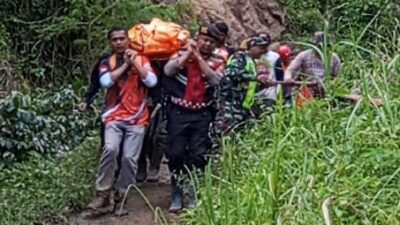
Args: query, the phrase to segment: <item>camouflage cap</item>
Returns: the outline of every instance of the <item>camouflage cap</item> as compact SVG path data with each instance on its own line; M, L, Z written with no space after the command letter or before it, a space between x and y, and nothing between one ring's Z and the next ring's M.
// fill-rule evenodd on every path
M261 37L256 36L254 37L249 38L248 42L248 46L250 47L259 46L265 46L269 45L269 42L265 39Z
M271 43L271 39L270 35L266 32L259 32L256 36L263 38L263 39L269 43Z

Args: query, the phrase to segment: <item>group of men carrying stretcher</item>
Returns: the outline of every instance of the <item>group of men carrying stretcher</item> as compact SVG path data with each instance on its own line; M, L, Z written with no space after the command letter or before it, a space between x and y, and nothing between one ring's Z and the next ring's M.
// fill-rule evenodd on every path
M302 107L305 101L324 97L324 87L323 82L327 75L335 77L340 73L341 67L340 59L335 53L331 54L329 71L325 70L323 57L313 48L301 52L295 56L288 45L279 46L277 52L268 49L271 43L271 39L267 32L261 32L250 37L243 41L239 49L234 49L226 43L229 32L228 25L221 21L201 25L195 36L187 41L184 46L165 61L152 59L131 48L127 29L114 28L109 31L108 38L112 53L104 55L94 67L89 88L84 101L79 107L84 111L90 104L99 87L106 89L105 106L102 115L102 153L96 181L96 196L86 207L91 214L96 214L113 212L119 216L127 214L122 200L130 185L144 181L147 177L149 181L157 181L161 160L165 151L171 176L171 195L170 212L177 212L183 209L184 190L188 190L186 208L194 208L196 204L196 192L193 182L188 179L190 173L203 171L210 155L219 152L221 136L230 134L252 117L258 117L268 107L274 107L280 94L285 105L291 106L293 102ZM317 48L323 46L325 38L323 32L316 32L312 42ZM155 138L162 129L166 138L164 150L156 144L163 141ZM147 169L147 157L151 163ZM295 96L291 93L300 93ZM166 124L166 128L161 125Z

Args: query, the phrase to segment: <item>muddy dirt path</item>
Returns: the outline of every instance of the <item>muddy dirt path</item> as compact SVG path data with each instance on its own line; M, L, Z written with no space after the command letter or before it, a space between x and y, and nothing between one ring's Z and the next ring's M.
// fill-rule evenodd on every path
M146 182L139 185L139 188L147 199L151 207L146 202L146 201L139 192L133 189L129 192L126 208L129 212L128 215L121 217L115 217L112 213L89 219L83 217L82 214L76 214L71 216L69 220L70 225L151 225L166 224L159 221L163 216L167 220L168 224L178 224L178 215L169 213L168 209L170 198L169 173L166 165L162 164L160 176L160 181L157 183L150 183ZM160 209L162 212L162 217L156 215L160 215Z

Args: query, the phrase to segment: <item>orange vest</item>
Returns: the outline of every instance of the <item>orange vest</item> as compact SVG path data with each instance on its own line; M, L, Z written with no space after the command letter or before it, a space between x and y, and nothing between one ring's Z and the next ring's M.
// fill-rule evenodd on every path
M119 79L114 85L107 90L106 99L106 107L102 116L102 120L106 125L114 121L126 121L132 125L147 125L149 120L149 111L146 100L147 96L147 87L142 82L137 70L132 66L128 74L126 80ZM147 69L151 69L149 61L146 57L138 55L135 60L141 65ZM111 70L116 69L117 63L117 58L115 54L109 58L109 66Z

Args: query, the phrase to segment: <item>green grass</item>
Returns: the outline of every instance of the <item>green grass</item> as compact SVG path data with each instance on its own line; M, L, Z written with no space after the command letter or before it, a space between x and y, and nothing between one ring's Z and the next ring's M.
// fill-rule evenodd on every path
M0 224L5 225L29 225L37 223L35 222L52 221L65 222L65 214L69 211L75 209L82 208L92 195L92 189L94 182L94 176L99 158L98 147L99 142L97 138L88 138L80 147L68 153L61 159L57 161L50 161L39 156L34 156L29 160L16 165L9 169L3 169L0 173Z
M221 164L208 167L203 181L200 186L200 205L195 211L185 214L185 222L190 225L234 225L295 224L326 224L321 205L329 199L328 213L332 224L400 224L400 155L398 151L400 142L400 125L399 121L400 101L400 87L399 83L400 61L399 51L400 41L399 33L393 32L388 41L382 41L378 36L375 43L369 43L362 46L351 40L338 43L331 49L321 51L324 57L329 57L329 52L333 50L343 57L344 67L339 79L327 81L328 94L327 99L312 102L304 109L284 109L279 105L273 113L265 116L259 121L252 121L239 133L225 142ZM357 105L332 104L336 100L332 97L339 93L348 92L355 87L360 87L365 99ZM385 101L384 107L377 107L369 103L371 97L382 97ZM395 26L394 30L400 30L400 26Z

